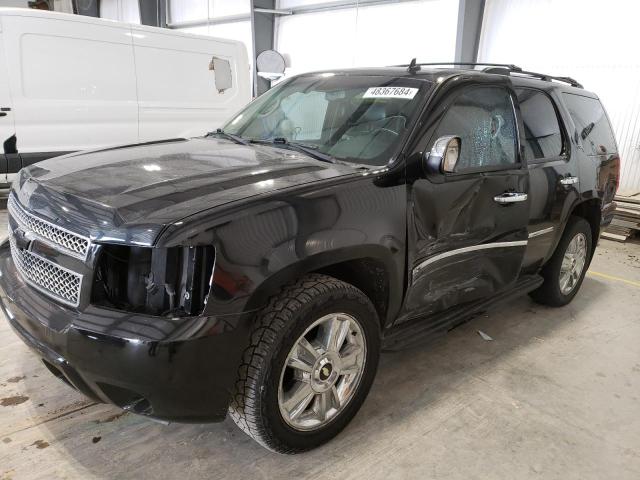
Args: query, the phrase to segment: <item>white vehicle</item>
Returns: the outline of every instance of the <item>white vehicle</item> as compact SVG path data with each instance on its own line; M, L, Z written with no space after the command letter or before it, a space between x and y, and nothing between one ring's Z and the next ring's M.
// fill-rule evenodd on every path
M83 16L26 9L0 9L0 139L4 148L4 157L0 157L0 184L11 181L14 173L24 166L69 152L172 138L199 136L217 127L251 100L249 66L246 48L241 42L182 33L173 30L126 24Z

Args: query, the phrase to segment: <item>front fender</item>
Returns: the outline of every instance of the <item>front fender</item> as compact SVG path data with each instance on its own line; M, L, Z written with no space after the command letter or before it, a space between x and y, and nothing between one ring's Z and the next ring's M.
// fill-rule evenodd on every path
M239 313L259 308L285 284L306 273L350 260L372 258L385 265L392 290L389 306L399 305L402 296L406 241L406 192L404 183L380 181L379 177L364 176L322 185L313 185L291 191L285 191L260 199L254 199L186 219L180 225L167 231L159 243L166 247L175 244L214 244L216 251L215 267L205 313Z

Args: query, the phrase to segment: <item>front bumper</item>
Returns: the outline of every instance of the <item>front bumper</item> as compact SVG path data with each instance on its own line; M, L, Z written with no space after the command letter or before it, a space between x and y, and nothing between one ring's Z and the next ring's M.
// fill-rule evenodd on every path
M13 265L7 241L0 245L0 305L9 323L26 344L39 355L52 373L94 400L113 404L121 408L164 421L191 422L221 421L225 418L231 391L248 337L248 329L251 313L205 317L170 319L129 313L90 306L81 312L56 303L25 284Z

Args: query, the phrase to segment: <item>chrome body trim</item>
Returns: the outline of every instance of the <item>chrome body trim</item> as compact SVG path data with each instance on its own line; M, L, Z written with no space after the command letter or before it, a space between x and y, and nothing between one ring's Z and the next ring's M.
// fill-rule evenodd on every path
M417 274L426 267L431 264L449 257L475 251L485 250L490 249L525 246L528 244L528 240L520 240L522 241L497 242L475 245L452 250L435 255L423 261L414 268L412 272L414 279Z
M27 284L43 294L69 306L78 307L82 290L83 278L82 274L72 271L28 250L22 250L16 245L13 233L8 236L14 266L22 278ZM38 279L43 280L38 283Z
M12 219L23 229L29 232L41 242L60 252L78 259L85 261L89 252L91 244L90 239L45 220L27 211L21 206L12 193L9 197L7 203L7 210ZM57 240L62 237L66 240ZM69 245L73 245L72 249Z
M571 185L579 183L579 177L569 176L568 177L562 178L559 182L563 185Z
M550 227L548 228L542 229L534 231L529 233L528 236L529 239L537 237L554 231L554 227Z

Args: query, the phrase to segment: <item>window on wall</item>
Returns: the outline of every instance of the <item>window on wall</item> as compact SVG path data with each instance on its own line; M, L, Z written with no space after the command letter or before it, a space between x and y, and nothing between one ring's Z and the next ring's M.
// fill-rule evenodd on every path
M528 160L550 158L556 158L562 154L563 144L561 131L556 112L551 100L545 93L531 89L517 89L517 94L524 127L525 138L523 144L525 151L525 158Z
M250 0L169 0L169 15L170 23L177 24L184 22L199 21L205 21L209 19L217 19L230 16L239 15L250 14Z
M456 97L445 113L432 138L431 143L443 136L453 135L461 138L461 147L456 172L485 167L513 165L516 161L516 129L512 101L507 91L499 87L473 87L466 89Z
M367 66L385 66L397 64L408 64L414 56L421 62L438 61L454 61L458 8L458 2L449 0L417 0L409 2L392 2L387 4L373 5L280 16L276 19L275 48L288 59L287 76L316 70ZM283 9L299 7L305 5L322 3L315 0L280 0L277 5ZM381 35L381 25L385 27Z
M99 7L100 17L127 23L133 23L140 24L139 0L100 0Z

